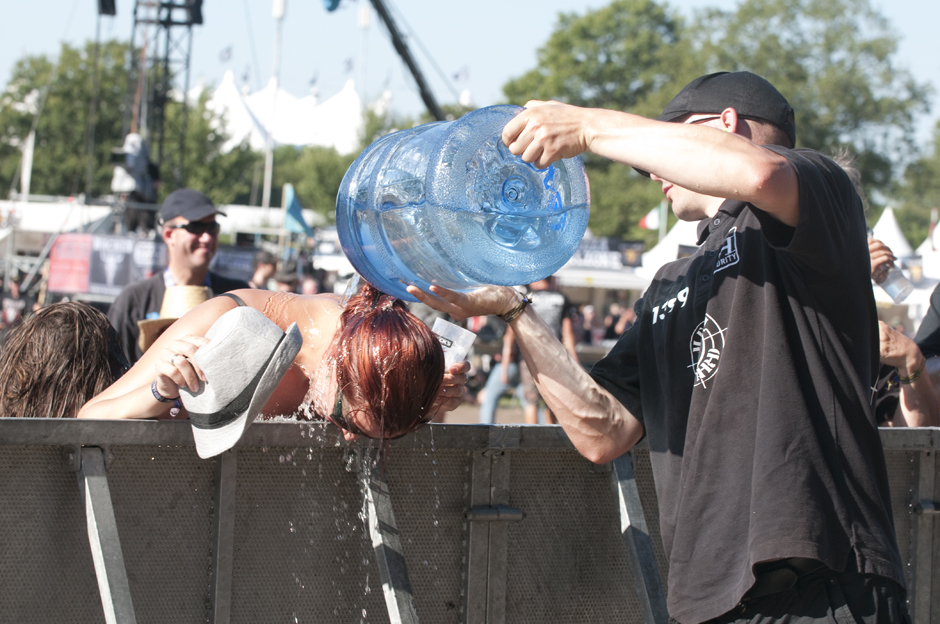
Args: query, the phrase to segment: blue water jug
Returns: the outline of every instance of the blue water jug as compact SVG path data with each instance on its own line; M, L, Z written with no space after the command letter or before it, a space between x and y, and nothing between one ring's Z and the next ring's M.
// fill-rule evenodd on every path
M368 145L345 174L337 197L336 218L340 243L349 261L364 278L384 292L406 300L416 301L404 288L410 283L426 291L432 283L456 290L468 290L484 284L523 285L551 276L573 256L586 230L589 213L589 186L580 157L560 161L542 170L511 154L501 140L502 128L523 108L515 106L494 106L479 109L451 122L435 122L387 135Z

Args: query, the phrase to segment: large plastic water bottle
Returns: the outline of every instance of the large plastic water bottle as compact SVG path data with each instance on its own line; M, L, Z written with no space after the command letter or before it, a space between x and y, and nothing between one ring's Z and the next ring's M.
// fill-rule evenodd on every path
M552 275L573 256L587 228L589 208L588 181L580 158L565 159L540 170L511 154L501 140L502 128L523 108L514 106L492 106L474 111L452 122L435 122L384 136L365 149L347 171L337 197L336 217L339 239L346 256L361 275L382 291L413 302L404 287L410 283L426 290L432 283L456 290L468 290L484 284L518 285L530 283Z

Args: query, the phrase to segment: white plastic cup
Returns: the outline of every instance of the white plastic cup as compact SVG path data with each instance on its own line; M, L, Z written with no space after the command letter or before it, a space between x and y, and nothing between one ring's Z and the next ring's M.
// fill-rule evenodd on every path
M476 334L459 326L437 317L432 327L432 331L438 338L442 346L445 358L445 366L449 368L452 364L464 361L476 337Z
M905 277L901 271L895 267L891 267L888 271L883 281L879 284L883 289L892 299L897 304L901 303L913 292L914 287L911 281Z

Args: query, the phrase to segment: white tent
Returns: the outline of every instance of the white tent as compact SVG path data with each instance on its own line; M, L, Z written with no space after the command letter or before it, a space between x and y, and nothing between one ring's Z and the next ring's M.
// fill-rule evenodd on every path
M222 151L226 152L230 151L247 139L250 147L254 150L260 151L264 149L266 141L266 131L264 127L249 109L236 85L233 71L227 70L220 84L207 101L207 108L223 117L226 131L230 138L223 146Z
M637 274L651 280L661 266L678 258L680 246L697 246L697 229L699 221L683 221L679 220L657 245L642 255L641 267L637 269Z
M914 255L914 252L900 228L896 219L893 208L889 206L885 208L881 216L878 221L872 229L873 237L881 241L889 247L897 258L908 258Z
M230 137L222 151L229 151L246 140L253 150L264 150L269 130L276 145L291 145L299 147L312 145L335 148L340 154L349 154L357 149L364 123L361 102L353 81L349 80L340 92L320 104L314 95L298 99L283 89L275 86L273 78L264 89L246 96L239 92L232 71L226 71L222 81L210 97L207 106L225 119L225 128Z

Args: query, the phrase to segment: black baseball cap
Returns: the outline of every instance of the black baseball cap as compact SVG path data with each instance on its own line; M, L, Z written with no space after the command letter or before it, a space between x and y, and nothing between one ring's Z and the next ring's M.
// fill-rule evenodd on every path
M160 209L160 218L163 223L177 217L182 217L190 221L197 221L214 214L221 214L226 217L224 212L216 208L212 201L203 193L192 189L181 189L173 192L165 199Z
M794 110L780 92L767 80L750 72L719 72L699 77L688 84L669 102L657 120L670 122L689 114L719 114L727 108L734 108L739 116L761 120L780 128L788 137L794 146L796 142L796 131ZM644 171L636 170L645 175L650 175Z

